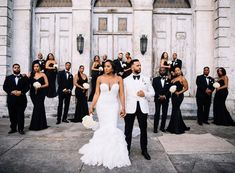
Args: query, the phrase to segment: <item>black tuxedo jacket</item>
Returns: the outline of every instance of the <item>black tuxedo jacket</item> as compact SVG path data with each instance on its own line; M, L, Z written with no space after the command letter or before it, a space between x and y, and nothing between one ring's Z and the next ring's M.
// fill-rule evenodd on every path
M117 59L116 58L113 62L115 66L115 71L118 75L119 72L123 72L124 70L119 60ZM124 63L123 61L122 63Z
M180 59L176 59L175 64L173 60L170 68L170 71L174 71L175 67L179 67L181 70L182 66L182 61Z
M38 59L36 61L35 59L32 63L32 70L33 72L33 68L34 64L39 63L40 65L40 66L41 71L45 71L45 66L46 62L43 58L41 61L41 64L40 64Z
M65 89L70 89L72 92L73 86L73 76L70 72L69 75L68 80L67 78L65 70L62 71L59 71L57 77L58 89L57 93L58 91L58 94L62 94L64 89L67 88Z
M161 78L159 75L157 78L156 76L153 80L152 85L154 89L155 93L155 97L154 98L156 102L158 100L160 95L165 95L167 99L168 101L169 99L171 94L170 93L169 89L171 85L170 81L169 79L165 79L164 86L163 88L161 82Z
M196 83L197 87L196 96L198 98L205 98L210 97L212 96L205 93L205 92L207 88L213 91L214 89L213 85L214 81L214 79L212 77L208 76L209 81L209 85L207 84L206 77L203 75L199 75L198 77L197 75Z
M6 77L3 85L3 89L7 94L7 103L10 104L18 104L23 105L27 104L26 92L27 93L29 89L29 81L28 77L24 76L20 74L20 75L17 86L15 80L15 75L13 74L11 75ZM16 96L11 94L12 90L13 91L16 90L21 91L21 96Z

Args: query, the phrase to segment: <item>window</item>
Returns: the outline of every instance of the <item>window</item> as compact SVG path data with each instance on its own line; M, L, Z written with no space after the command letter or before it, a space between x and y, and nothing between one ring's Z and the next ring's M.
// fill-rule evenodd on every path
M189 0L155 0L154 4L154 8L190 8L190 5Z
M107 18L99 18L98 23L98 31L107 31Z
M37 7L72 7L72 0L38 0L36 6Z
M130 1L131 0L96 0L95 5L95 7L132 7L132 5Z
M121 32L126 32L127 30L127 18L118 18L118 31Z

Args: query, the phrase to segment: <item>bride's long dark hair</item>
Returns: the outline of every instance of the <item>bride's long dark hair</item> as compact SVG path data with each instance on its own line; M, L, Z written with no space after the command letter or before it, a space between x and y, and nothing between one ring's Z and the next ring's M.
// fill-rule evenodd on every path
M108 59L108 61L107 59L104 65L104 67L106 63L109 62L111 65L113 71L111 72L114 74L116 74L116 67L112 60Z

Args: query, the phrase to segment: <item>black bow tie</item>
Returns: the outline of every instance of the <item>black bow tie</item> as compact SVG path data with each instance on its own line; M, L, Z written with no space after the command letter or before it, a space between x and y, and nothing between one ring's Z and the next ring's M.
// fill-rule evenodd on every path
M71 72L67 71L65 72L68 74Z
M166 79L166 77L165 76L161 76L160 75L161 79Z
M133 75L134 80L137 80L135 79L139 80L140 79L140 75Z
M15 78L20 78L20 75L15 75Z

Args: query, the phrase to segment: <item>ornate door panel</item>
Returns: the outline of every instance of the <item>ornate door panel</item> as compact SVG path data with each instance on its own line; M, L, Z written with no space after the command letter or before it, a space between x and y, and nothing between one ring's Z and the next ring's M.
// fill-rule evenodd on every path
M55 55L56 60L58 63L60 67L64 67L64 63L67 61L71 61L71 43L72 21L72 15L70 14L59 14L53 13L51 14L36 14L35 39L35 45L33 48L34 57L36 56L38 52L41 52L44 56L45 59L47 55L47 54L51 52Z
M155 75L158 71L160 63L161 54L166 51L169 55L169 59L172 60L172 54L176 51L178 58L182 60L182 70L188 81L190 85L194 83L192 80L193 68L193 64L192 45L193 41L192 36L192 15L175 15L155 14L153 20L153 49L154 67L153 71ZM185 95L188 95L192 92L190 91Z

